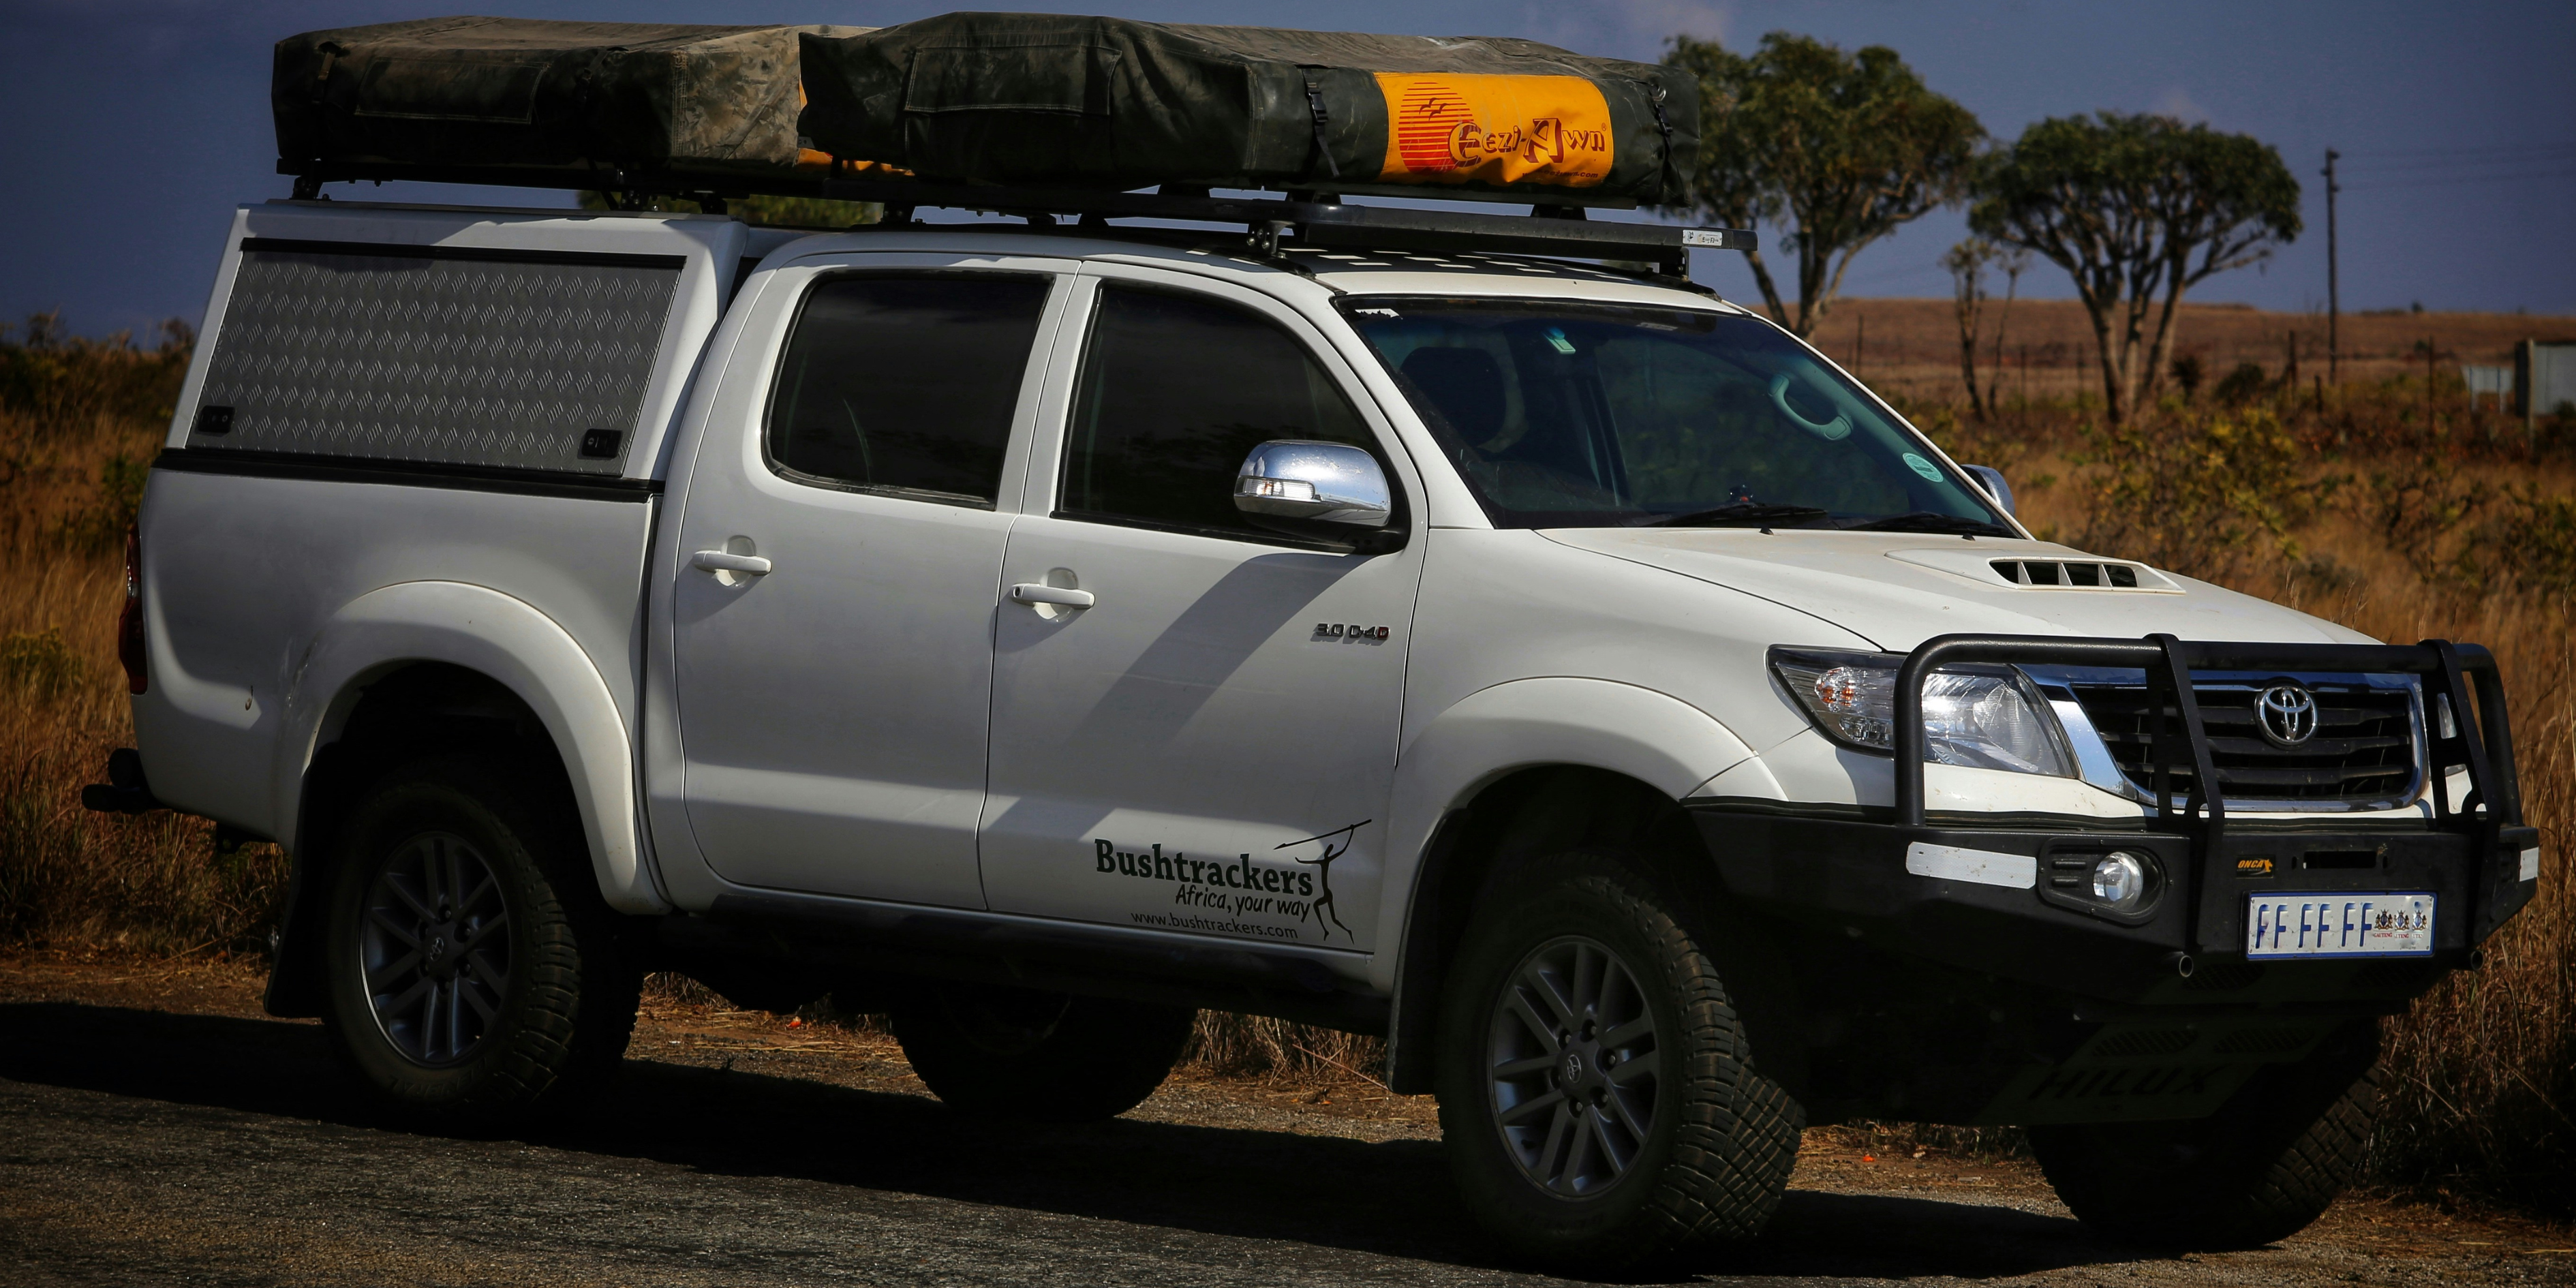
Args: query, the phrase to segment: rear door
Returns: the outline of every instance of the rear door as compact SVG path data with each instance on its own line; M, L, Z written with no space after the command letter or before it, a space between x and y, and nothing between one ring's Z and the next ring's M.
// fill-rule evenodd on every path
M803 269L784 315L772 315L768 352L780 354L765 396L745 402L749 423L710 427L683 504L674 595L674 669L687 822L710 867L743 885L959 907L983 907L974 835L983 799L996 589L1012 514L1001 501L1006 477L1017 480L1055 311L1070 263L1006 258L851 255Z
M1406 643L1421 563L1420 534L1396 552L1368 556L1299 542L1248 525L1232 506L1233 479L1247 451L1266 439L1319 439L1364 444L1378 453L1399 498L1422 495L1376 411L1313 327L1277 301L1233 286L1134 266L1087 266L1086 333L1078 357L1069 340L1057 353L1069 407L1041 419L1062 441L1034 456L1025 511L1009 540L998 627L990 799L981 852L992 909L1269 943L1366 950L1374 944L1387 803L1400 726ZM1019 584L1089 592L1091 607L1016 602L1008 595Z

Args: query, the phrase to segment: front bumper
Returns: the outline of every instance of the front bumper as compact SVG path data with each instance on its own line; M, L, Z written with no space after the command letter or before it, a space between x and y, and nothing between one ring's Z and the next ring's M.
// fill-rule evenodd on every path
M2209 840L2167 831L1977 827L1947 818L1922 826L1747 801L1693 802L1691 812L1729 893L1787 920L1945 966L2108 1001L2215 1002L2224 981L2247 978L2245 913L2251 896L2268 893L2428 891L2436 896L2433 963L2455 966L2531 896L2535 883L2518 880L2521 852L2537 845L2536 829L2507 826L2490 843L2475 831L2433 829L2419 820L2371 826L2336 821L2241 825ZM2116 919L2060 895L2050 880L2053 859L2095 857L2116 849L2152 853L2167 878L2161 897L2136 920ZM2307 1000L2404 1001L2432 982L2420 958L2294 961L2312 984ZM2029 859L2027 867L1988 862L1986 880L1924 874L1917 846ZM2369 855L2372 866L2309 867L2310 855L2344 864ZM2262 870L2245 859L2270 859L2270 875L2239 875Z
M2538 840L2522 819L2501 681L2487 650L2446 644L2202 644L2174 639L2063 639L2059 636L1941 636L1910 653L1896 683L1896 805L1798 806L1770 801L1688 801L1729 892L1793 921L1963 970L2117 1002L2206 1002L2220 981L2278 973L2307 981L2310 998L2402 1003L2460 962L2533 896L2521 858ZM1922 676L1954 661L2142 669L2161 714L2156 732L2156 803L2134 829L2109 829L2094 821L1924 812ZM2391 818L2232 819L2214 799L2174 799L2168 782L2214 783L2209 738L2191 695L2193 671L2415 672L2459 719L2431 740L2432 813ZM2434 957L2298 962L2299 971L2252 971L2245 944L2249 895L2433 891ZM2135 920L2117 920L2050 884L2054 859L2143 849L2167 876L2161 896ZM2454 802L2444 785L2455 767L2468 773L2470 791ZM1951 863L1923 858L1956 850L1995 858Z

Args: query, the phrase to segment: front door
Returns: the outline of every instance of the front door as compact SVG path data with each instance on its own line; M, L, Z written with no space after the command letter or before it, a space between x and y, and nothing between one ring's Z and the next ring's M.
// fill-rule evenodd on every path
M1232 505L1234 477L1248 450L1267 439L1316 439L1366 444L1383 459L1400 498L1407 490L1399 452L1342 365L1303 319L1264 297L1145 269L1086 269L1088 329L1052 469L1034 452L1026 512L1009 539L997 633L991 789L981 850L992 909L1276 944L1371 949L1421 542L1374 556L1298 542L1248 524ZM1088 593L1089 607L1010 599L1017 585Z
M675 673L688 824L713 870L738 884L959 907L983 907L974 838L983 798L996 587L1012 516L999 503L1006 464L1035 405L1050 293L1074 280L1046 262L884 265L885 257L859 257L804 275L791 314L770 316L779 366L752 425L709 435L685 496L675 593Z

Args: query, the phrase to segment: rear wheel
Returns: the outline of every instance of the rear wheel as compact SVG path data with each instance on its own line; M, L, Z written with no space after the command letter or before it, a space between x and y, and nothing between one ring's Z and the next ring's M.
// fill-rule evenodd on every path
M2360 1173L2379 1103L2376 1021L2357 1021L2300 1064L2266 1068L2207 1120L2029 1128L2032 1151L2062 1200L2083 1221L2113 1238L2152 1245L2215 1250L2259 1246L2292 1235L2315 1220Z
M1444 997L1438 1077L1444 1142L1458 1184L1476 1218L1507 1247L1560 1273L1585 1277L1631 1272L1698 1244L1753 1236L1767 1223L1786 1186L1803 1125L1803 1109L1753 1068L1745 1032L1713 962L1674 896L1633 856L1580 851L1514 866L1482 895Z
M412 765L381 780L354 811L341 842L325 927L329 1021L352 1068L391 1107L459 1127L506 1119L612 1073L632 1032L640 980L618 948L615 918L598 899L578 829L567 813L504 784L529 782L527 774L498 775L469 758L446 758Z
M942 984L928 986L894 1009L890 1018L908 1060L929 1089L953 1109L980 1116L1042 1122L1077 1122L1112 1118L1142 1102L1162 1083L1186 1043L1196 1014L1193 1009L988 985Z

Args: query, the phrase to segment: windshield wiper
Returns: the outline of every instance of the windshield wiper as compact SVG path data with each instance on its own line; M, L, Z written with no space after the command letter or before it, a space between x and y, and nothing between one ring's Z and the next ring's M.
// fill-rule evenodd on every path
M1828 510L1811 506L1741 501L1710 509L1638 520L1632 526L1700 526L1723 527L1764 526L1806 523L1829 518Z
M1918 511L1847 525L1845 530L1866 531L1913 532L2014 537L2019 535L2008 528L1991 522L1925 511Z

